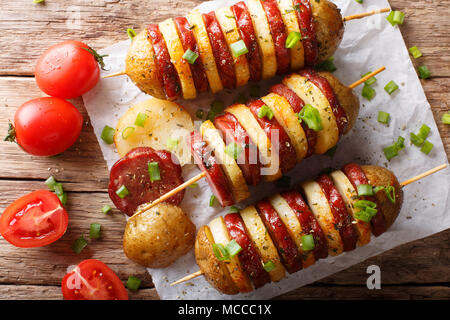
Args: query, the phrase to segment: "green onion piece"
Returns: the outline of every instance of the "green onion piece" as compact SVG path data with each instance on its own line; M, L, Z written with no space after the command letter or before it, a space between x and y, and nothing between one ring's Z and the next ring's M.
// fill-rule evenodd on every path
M387 160L391 160L393 158L398 155L398 149L396 145L394 144L384 148L383 150L384 154L387 159Z
M395 187L393 186L388 186L384 189L387 197L394 205L396 201Z
M419 130L418 136L423 139L426 139L428 136L430 132L431 128L428 126L424 124L423 124Z
M376 93L376 91L370 86L365 84L363 87L361 94L362 96L363 97L370 101L371 100L375 97Z
M125 140L129 137L134 133L135 129L135 128L130 126L128 127L127 127L123 129L121 134L123 139Z
M364 210L359 210L361 211L355 212L355 218L362 221L366 222L370 222L370 221L373 216L373 215L368 212Z
M195 114L197 118L202 119L203 119L204 115L204 110L200 109L198 110L197 110Z
M260 97L260 88L261 90L260 86L256 85L251 85L250 90L250 96L253 97Z
M112 209L111 206L107 205L104 205L102 208L102 212L105 214L109 213Z
M370 78L365 81L364 83L369 86L373 84L377 81L376 76L375 78L374 76ZM363 78L372 72L370 71L366 73L362 75L361 74L361 78Z
M323 129L323 125L321 119L319 111L311 105L310 104L306 104L303 108L297 115L297 118L298 116L300 122L304 120L308 127L315 131L319 131Z
M207 115L207 120L213 121L216 116L217 115L222 112L223 108L224 108L224 104L222 101L216 100L211 104L211 108L209 111Z
M209 202L209 206L212 207L214 206L215 200L215 195L211 195Z
M269 119L269 120L273 120L272 119L274 115L273 112L268 106L264 104L259 110L258 112L258 116L259 118L263 118L265 117Z
M316 69L330 72L333 72L337 70L336 66L334 64L334 56L330 57L316 67L318 68Z
M61 183L55 183L54 186L54 191L56 194L57 195L62 195L64 192L63 187Z
M357 3L362 4L363 4L363 0L355 0Z
M291 32L290 32L286 39L285 47L288 48L293 48L302 38L302 36L300 32L293 31Z
M81 236L77 239L76 239L72 245L72 250L77 254L78 254L86 247L88 243L86 239L82 236Z
M226 146L225 151L225 153L229 155L231 157L236 160L242 152L243 151L242 147L237 144L238 143L233 142Z
M378 122L385 124L388 124L390 119L390 114L386 112L382 111L379 111L378 114L378 119L377 117Z
M274 263L271 260L267 261L267 262L263 264L263 267L266 272L270 272L274 270L275 270L276 267Z
M214 254L219 261L229 260L229 254L225 247L220 243L213 243L212 246Z
M372 196L374 195L374 191L372 186L368 184L361 184L357 186L358 197L359 196Z
M147 121L148 115L145 113L139 112L137 116L134 124L140 127L144 127L145 125L146 119Z
M337 145L335 145L325 152L325 156L326 155L330 157L333 157L335 154L337 150Z
M450 112L446 112L448 113L444 113L442 116L441 120L444 124L449 125L450 123Z
M231 206L229 210L229 213L238 213L240 212L240 208L239 208L235 206Z
M128 189L124 186L126 185L122 185L117 191L116 189L116 193L121 199L122 197L122 199L126 197L129 193Z
M423 145L421 149L419 150L422 152L428 155L431 151L434 145L430 142L426 140Z
M301 240L301 246L303 251L309 251L314 249L315 247L315 243L313 235L309 234L307 235L302 235Z
M114 139L115 129L107 125L103 128L101 135L101 138L104 142L108 144L112 144L114 141Z
M198 187L198 183L196 182L193 183L188 186L190 188L194 188Z
M162 180L161 179L159 167L159 166L158 162L149 162L148 165L148 171L150 178L151 182Z
M354 207L359 208L364 208L362 209L369 208L374 208L376 207L376 203L373 202L368 200L356 200L358 201L354 202Z
M37 4L39 3L43 3L46 1L44 0L33 0L33 2Z
M392 20L395 24L403 24L405 15L403 12L399 11L394 11L394 14Z
M399 136L396 143L394 144L397 146L398 150L401 150L405 148L404 142L405 140L405 138L401 136Z
M420 50L419 50L417 46L412 46L414 47L409 48L409 51L414 58L416 59L422 56L422 54Z
M97 223L91 223L90 226L90 232L89 237L92 239L99 239L100 237L101 225Z
M58 195L57 196L62 204L65 205L67 204L67 193L63 192L62 194Z
M231 258L235 256L240 252L242 251L242 249L240 245L233 239L227 244L225 249L227 250L230 257Z
M394 92L399 88L397 84L392 80L384 87L384 89L387 93L391 95Z
M419 77L422 79L428 79L431 75L431 74L427 66L419 66L418 69Z
M194 64L197 59L199 55L195 52L189 49L187 49L184 54L183 57L190 65Z
M127 32L128 37L132 40L136 35L136 33L133 29L129 28L128 28L126 32Z
M237 58L240 56L249 52L244 41L242 40L240 40L236 42L231 44L230 47L234 57Z
M129 276L127 281L126 286L127 288L133 291L137 291L139 288L141 284L142 280L134 276Z
M291 184L291 177L289 176L282 176L281 178L276 181L276 185L280 188L289 188Z
M385 186L377 186L373 189L375 194L376 194L380 191L385 189Z
M169 137L167 140L166 145L168 149L172 151L173 150L174 150L178 147L179 141L180 140L176 139Z
M411 143L418 147L422 146L424 142L424 139L415 134L411 132L410 135L410 137Z
M55 191L55 184L57 183L54 177L52 176L50 176L44 183L48 186L51 191Z

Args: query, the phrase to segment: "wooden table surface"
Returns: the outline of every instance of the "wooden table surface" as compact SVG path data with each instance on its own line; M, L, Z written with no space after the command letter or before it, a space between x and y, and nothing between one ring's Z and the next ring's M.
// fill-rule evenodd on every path
M60 284L68 266L77 264L84 259L95 258L107 263L125 283L129 275L134 275L144 280L138 293L130 293L130 299L158 299L158 295L145 269L127 259L122 250L122 235L125 224L124 216L116 210L106 216L100 209L110 202L107 192L108 171L81 99L73 102L83 114L85 122L79 141L61 156L52 158L34 157L23 152L14 144L0 141L0 211L20 196L37 189L45 188L44 181L50 174L63 183L69 197L67 208L70 218L67 233L58 241L44 248L26 249L16 248L0 238L0 299L62 299ZM9 119L13 118L15 110L27 100L44 95L38 88L33 77L36 59L47 47L64 39L81 39L94 48L101 48L126 38L125 30L131 27L137 29L150 21L155 22L178 15L182 15L202 1L198 0L155 0L149 1L127 0L74 0L68 1L48 0L43 4L34 4L32 0L0 1L0 105L1 109L0 132L6 133ZM312 284L283 295L279 299L397 299L450 298L450 229L436 235L401 246ZM450 45L450 5L448 1L430 0L390 0L392 7L406 13L405 23L400 28L408 47L417 45L423 53L423 57L413 62L427 65L432 73L432 78L422 82L448 155L450 151L450 127L441 123L441 115L448 109L450 86L450 60L448 52ZM81 235L87 235L92 221L102 224L102 238L89 244L81 254L77 255L71 250L71 243ZM373 264L381 266L382 290L367 290L366 285L366 267Z

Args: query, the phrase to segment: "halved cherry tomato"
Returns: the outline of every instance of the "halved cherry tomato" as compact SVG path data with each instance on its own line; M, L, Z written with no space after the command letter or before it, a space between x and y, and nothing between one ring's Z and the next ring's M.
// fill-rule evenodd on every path
M120 279L118 277L107 265L100 261L95 259L89 259L83 261L71 271L65 275L62 281L62 292L65 300L128 300L128 293Z
M42 91L51 96L69 99L77 97L92 89L98 83L100 72L98 63L91 50L86 44L78 41L65 41L49 48L42 54L37 63L35 71L36 82Z
M19 107L15 114L14 121L15 138L18 144L27 152L33 155L44 156L52 156L61 153L73 145L78 138L82 129L83 119L81 114L71 103L59 98L46 97L30 100Z
M6 240L15 246L24 248L39 247L47 245L59 239L65 233L68 223L68 215L57 196L49 191L45 190L37 190L18 199L8 206L0 217L0 233Z

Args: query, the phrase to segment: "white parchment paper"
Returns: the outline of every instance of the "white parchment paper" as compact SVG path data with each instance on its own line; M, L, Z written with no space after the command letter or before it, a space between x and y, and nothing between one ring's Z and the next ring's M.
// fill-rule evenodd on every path
M362 98L359 118L354 129L340 140L335 157L313 156L299 164L290 174L294 183L313 177L326 167L339 167L351 161L367 164L383 165L392 170L401 181L448 161L431 110L412 64L406 47L398 27L392 27L385 19L387 13L358 20L346 22L344 39L335 55L335 63L338 69L335 74L344 84L351 84L363 74L384 65L388 69L378 76L374 87L377 93L375 98L370 102ZM168 286L171 282L198 270L192 251L166 269L148 269L161 299L264 299L273 297L305 285L349 267L366 259L402 244L434 234L450 227L449 192L450 173L448 169L404 188L405 201L397 221L386 233L377 238L373 237L369 245L333 258L321 260L309 268L288 276L279 283L272 283L251 293L232 296L221 295L201 277L174 287ZM101 131L104 125L115 126L118 119L131 105L148 97L137 89L127 77L101 79L97 87L82 97L109 169L119 157L114 147L105 144L100 138ZM181 206L198 227L209 222L213 217L228 212L218 207L209 208L208 203L212 193L205 181L199 181L199 188L188 188ZM123 70L125 57L129 44L129 39L99 51L110 56L104 59L109 70L105 74ZM194 113L199 107L207 111L214 98L230 102L242 92L248 97L248 86L231 93L224 92L215 96L207 94L194 101L181 101L195 119ZM352 0L334 0L344 16L390 6L387 0L367 0L361 5ZM431 127L430 141L435 145L430 155L421 154L420 149L409 144L409 133L417 131L423 123ZM251 189L252 197L239 205L241 208L277 191L275 184L264 183ZM407 147L401 151L399 156L387 162L382 152L382 148L392 143L400 135L405 137ZM202 3L199 8L203 13L238 1L221 0ZM379 110L391 113L391 119L389 127L377 122L377 114ZM391 97L382 89L392 79L401 87ZM200 172L193 164L183 167L183 174L186 179ZM270 84L278 82L279 78L262 84L261 94L265 93ZM156 12L149 15L149 21L160 21ZM361 93L361 86L355 92Z

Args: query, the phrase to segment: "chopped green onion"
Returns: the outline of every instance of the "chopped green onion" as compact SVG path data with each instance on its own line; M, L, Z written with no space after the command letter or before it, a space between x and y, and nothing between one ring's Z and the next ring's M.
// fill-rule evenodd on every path
M176 139L169 137L167 140L166 145L169 150L171 150L171 151L176 149L179 143L179 141L180 140Z
M133 291L137 291L139 288L141 284L142 280L134 276L129 276L127 281L126 286L127 288Z
M65 205L67 204L67 193L63 192L62 194L58 195L57 196L62 204Z
M78 254L86 247L88 243L86 239L82 236L81 236L77 239L76 239L72 245L72 250L77 254Z
M231 206L229 210L229 213L238 213L240 212L240 208L235 206Z
M251 85L250 90L250 96L253 97L260 97L260 88L261 90L260 86L256 85Z
M313 235L309 234L305 235L302 235L301 240L301 246L303 251L309 251L314 249L315 247L315 243Z
M333 157L335 154L337 150L337 145L335 145L325 152L325 156L326 155L330 157Z
M396 147L397 145L398 150L401 150L405 148L404 142L405 140L405 138L401 136L399 136L397 140L397 142L395 142Z
M33 0L33 2L37 4L39 3L43 3L46 1L44 0Z
M364 82L366 86L367 85L369 86L373 84L377 81L377 80L375 76L373 76L371 77ZM372 72L370 71L366 73L362 75L361 74L361 78L363 78Z
M54 186L54 191L56 195L62 195L64 192L63 187L61 183L55 183Z
M288 48L293 48L302 38L302 36L300 32L293 31L291 32L290 32L286 39L285 47Z
M378 119L377 117L378 122L385 124L388 124L390 119L390 114L386 112L382 111L379 111L378 114Z
M202 109L198 109L200 110L197 110L195 114L197 118L202 119L203 119L204 115L204 111Z
M372 217L376 215L377 211L376 207L376 203L366 200L359 200L354 203L354 207L358 208L362 209L361 210L355 213L355 218L362 221L369 222L372 218Z
M357 186L358 197L359 196L372 196L374 195L374 191L372 186L368 184L361 184Z
M51 191L55 191L55 184L57 183L54 177L52 176L50 176L44 183L48 186Z
M111 206L107 205L104 205L102 208L102 212L105 214L109 213L112 209Z
M371 100L373 99L376 94L376 91L370 86L365 84L363 87L361 94L362 96L363 97L370 101Z
M370 222L371 218L372 220L373 215L368 212L364 210L359 210L361 211L355 212L355 218L362 221L366 222Z
M263 264L263 267L266 272L270 272L274 270L275 270L276 267L274 263L271 260L267 261L267 262Z
M231 157L236 160L242 152L243 151L242 147L237 144L238 143L233 142L226 146L225 151L225 153L229 155Z
M135 129L135 128L130 126L128 127L127 127L122 130L122 134L121 134L123 139L125 140L129 137L134 133Z
M357 3L362 4L363 4L363 0L355 0Z
M130 39L132 40L136 35L136 33L133 29L129 28L127 30L127 34Z
M128 189L124 186L126 185L122 185L117 191L116 189L116 194L122 199L126 197L129 193Z
M108 144L112 144L114 141L114 139L115 129L107 125L103 128L101 135L101 138L104 142Z
M337 70L336 66L334 64L334 58L335 57L331 56L323 62L317 66L317 69L320 70L331 72L333 72Z
M392 80L384 87L384 89L387 93L391 95L394 92L399 88L397 84Z
M282 176L281 178L276 181L276 185L280 188L289 188L291 184L291 177L289 176Z
M418 147L422 146L424 142L424 139L415 134L411 132L410 135L410 137L411 143Z
M423 124L419 130L418 136L423 139L426 139L428 136L430 132L431 128L425 124Z
M394 144L384 148L383 150L384 154L387 159L387 160L391 160L393 158L398 155L398 149L396 145Z
M419 50L417 46L412 46L414 47L409 48L409 51L414 58L416 59L422 56L422 54L420 50Z
M303 108L297 115L297 118L298 116L300 122L304 120L308 127L315 131L319 131L323 129L323 125L321 119L319 111L311 105L310 104L306 104Z
M387 186L385 189L385 193L388 199L394 204L395 204L396 200L395 187L393 186Z
M199 55L195 52L189 49L187 49L184 54L183 57L189 64L194 64L197 59Z
M259 110L258 112L258 116L259 118L263 118L265 117L269 119L269 120L273 120L272 119L274 115L273 112L268 106L264 104Z
M207 120L213 121L216 116L220 113L221 113L224 107L224 103L222 101L216 100L211 104L211 108L209 111L207 115Z
M442 116L441 120L444 124L449 125L450 123L450 112L446 112L448 113L444 113Z
M145 125L146 119L147 121L148 115L145 113L139 112L137 116L134 124L140 127L144 127Z
M225 247L220 243L213 243L212 246L214 254L219 261L229 260L229 254Z
M404 13L400 11L391 11L389 15L388 15L386 19L390 22L392 26L394 26L398 24L403 24L404 20Z
M101 225L97 223L91 223L90 226L90 232L89 237L92 239L99 239L100 237Z
M354 207L359 208L374 208L376 207L376 203L368 200L356 200L358 201L354 202Z
M375 194L376 194L380 191L385 189L385 186L377 186L373 189Z
M430 142L426 140L423 145L421 149L419 150L422 152L428 155L431 151L434 145Z
M148 172L150 177L150 181L152 182L161 180L160 171L158 162L149 162L148 165Z
M242 251L242 247L233 239L227 244L225 249L227 250L230 257L231 258L237 255L238 253Z
M419 77L422 79L428 79L431 75L431 74L427 66L419 66L418 69Z
M196 182L193 183L188 186L190 188L194 188L198 187L198 183Z
M240 56L249 52L244 41L242 40L240 40L236 42L231 44L230 47L234 57L237 58Z
M211 207L214 206L215 200L215 195L211 195L209 202L209 206Z

